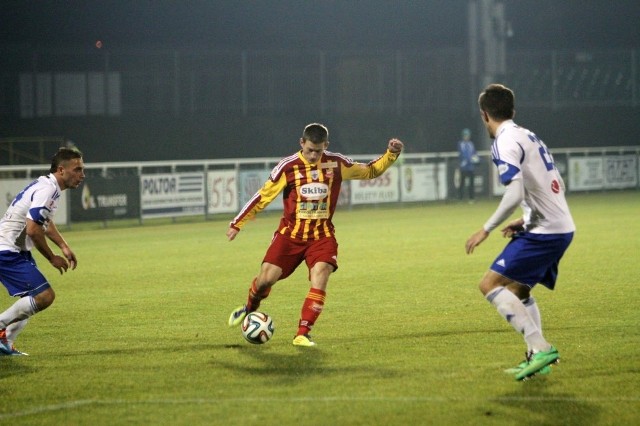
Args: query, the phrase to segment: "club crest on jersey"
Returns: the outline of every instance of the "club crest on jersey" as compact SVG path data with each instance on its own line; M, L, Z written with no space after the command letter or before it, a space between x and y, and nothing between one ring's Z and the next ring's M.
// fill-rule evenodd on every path
M303 199L308 200L320 200L326 198L329 194L329 186L323 183L319 183L318 182L306 184L301 186L299 190L299 194Z
M311 170L310 174L312 178L312 180L318 180L319 174L318 170Z

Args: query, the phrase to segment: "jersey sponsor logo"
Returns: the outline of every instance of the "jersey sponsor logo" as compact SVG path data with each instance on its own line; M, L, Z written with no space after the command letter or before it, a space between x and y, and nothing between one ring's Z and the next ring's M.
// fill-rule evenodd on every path
M320 164L320 168L323 169L328 169L335 168L338 166L337 162L333 161L328 161L330 162L322 163Z
M321 209L317 209L301 210L297 213L298 218L308 220L329 219L329 211L325 209Z
M551 184L551 188L552 192L557 194L558 193L560 192L560 185L558 181L554 179Z
M298 209L297 214L298 218L303 219L328 219L329 217L328 205L326 202L310 201L303 201L298 204Z
M300 187L299 193L302 198L308 200L320 200L326 198L329 194L329 186L323 183L315 182L313 183L305 184Z

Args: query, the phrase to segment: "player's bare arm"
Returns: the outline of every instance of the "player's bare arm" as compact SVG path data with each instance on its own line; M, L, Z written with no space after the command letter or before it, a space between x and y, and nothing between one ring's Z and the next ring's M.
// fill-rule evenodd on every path
M27 234L31 239L38 250L51 264L55 268L62 274L62 273L66 272L69 266L65 258L53 253L46 241L46 234L43 226L27 218L26 223L26 230Z
M489 232L487 232L484 228L477 231L477 232L470 236L466 243L465 247L466 249L466 253L469 254L473 253L474 249L484 241L489 236Z
M59 247L62 252L68 261L71 268L73 270L77 267L77 259L75 253L71 249L63 237L58 230L54 222L50 220L48 225L45 231L46 236Z

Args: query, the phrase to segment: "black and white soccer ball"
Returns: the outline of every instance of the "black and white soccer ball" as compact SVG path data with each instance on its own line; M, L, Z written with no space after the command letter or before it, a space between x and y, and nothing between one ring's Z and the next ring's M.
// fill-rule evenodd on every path
M270 340L274 332L274 326L272 318L268 314L261 312L250 312L244 319L241 326L243 337L249 342L253 344L263 344Z

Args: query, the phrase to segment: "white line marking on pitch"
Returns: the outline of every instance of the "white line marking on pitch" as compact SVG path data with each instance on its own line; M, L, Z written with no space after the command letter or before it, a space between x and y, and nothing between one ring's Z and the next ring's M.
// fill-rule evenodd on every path
M22 417L49 412L68 410L91 405L130 405L141 404L162 405L173 404L180 405L197 404L201 405L227 403L266 402L296 403L303 402L307 403L316 402L425 402L429 403L456 402L471 402L468 398L427 397L319 397L277 398L218 398L208 399L204 398L188 399L168 399L134 400L115 399L105 400L79 400L56 404L37 407L27 410L10 413L0 414L0 420ZM475 401L496 402L512 401L521 402L578 402L582 403L611 402L619 403L640 401L640 397L514 397L498 397L496 398L479 399Z

